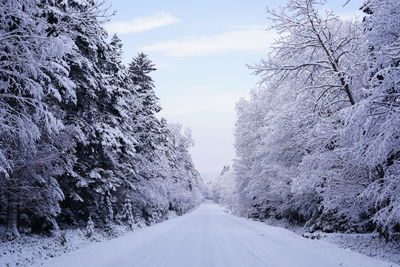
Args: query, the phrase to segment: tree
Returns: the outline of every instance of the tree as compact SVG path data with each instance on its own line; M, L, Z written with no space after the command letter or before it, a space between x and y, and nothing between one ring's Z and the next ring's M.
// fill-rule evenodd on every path
M85 232L85 234L87 238L91 238L93 236L94 232L94 222L92 220L91 216L89 216L86 227Z
M361 30L357 22L342 21L330 11L324 16L319 13L318 7L323 2L314 0L289 0L287 5L278 12L273 10L267 10L271 20L274 24L270 27L282 36L275 42L272 55L255 67L257 74L263 75L263 81L276 80L281 81L289 79L298 80L302 83L305 89L313 91L318 104L324 109L332 109L332 105L343 102L355 104L357 95L354 89L358 82L354 74L358 74L359 68L354 60L359 58L359 42Z
M119 215L119 219L125 223L128 227L129 229L133 229L135 222L133 217L132 210L131 200L130 198L126 198L121 214Z
M107 34L102 25L102 21L107 15L100 4L95 1L79 1L72 0L60 2L43 1L43 7L48 19L54 24L50 32L54 35L67 36L72 40L73 51L65 55L64 60L68 61L68 74L74 86L76 97L62 103L60 108L64 114L63 121L69 127L75 129L74 141L76 144L74 154L77 160L73 167L58 178L66 195L66 199L63 203L64 211L71 211L75 214L62 214L64 218L72 217L79 222L83 223L88 214L92 214L94 220L101 225L111 222L113 210L113 193L122 182L120 176L116 171L117 159L121 152L121 142L125 141L124 136L118 126L119 115L115 109L115 102L120 90L122 78L118 76L118 55L113 53L112 49L106 41ZM112 83L118 80L116 84Z
M237 202L235 188L236 190L236 183L234 170L228 165L225 165L219 176L212 180L210 182L208 190L210 191L212 199L217 202L222 204L227 207L229 211L236 211L238 203Z
M63 162L63 158L60 154L70 143L66 140L60 141L65 137L63 125L56 111L56 105L61 101L60 92L53 84L62 80L68 83L66 75L67 68L57 59L69 51L68 42L63 37L47 36L46 32L50 27L48 21L41 16L41 10L35 1L16 0L18 1L1 1L0 6L0 45L1 49L0 80L0 158L2 175L0 180L1 186L0 201L8 210L8 230L10 236L18 236L17 224L18 210L23 212L28 211L39 217L43 217L50 221L51 228L57 228L54 218L60 210L58 202L63 199L63 195L55 178L62 169L68 167Z
M188 128L184 129L181 124L171 123L167 125L168 129L168 146L163 157L166 157L165 161L169 163L169 172L170 180L168 185L169 193L169 209L175 211L180 215L181 215L199 204L203 198L201 190L203 184L199 173L195 168L191 157L189 153L189 150L194 144L191 134L191 132Z
M149 157L153 156L151 151L155 151L159 142L158 137L161 133L161 124L155 116L161 109L158 104L158 99L155 94L154 89L154 82L149 74L156 70L155 66L144 53L139 53L132 61L129 66L128 71L129 76L133 84L136 88L136 109L134 131L136 136L136 140L141 144L135 148L138 152Z
M287 117L292 109L287 109L291 105L281 104L283 99L288 101L285 88L280 88L279 92L270 86L259 90L252 90L249 102L243 99L237 105L238 118L235 127L235 147L238 157L234 164L235 175L237 176L238 212L248 217L264 219L268 217L278 216L281 208L288 199L290 191L289 185L292 178L289 174L296 168L303 149L298 148L294 142L292 123Z
M368 53L367 62L368 68L364 77L366 86L365 91L366 97L358 106L351 110L351 115L344 116L346 123L346 134L352 142L351 151L351 156L358 161L363 162L367 171L368 183L362 195L362 201L371 203L376 212L372 217L381 232L385 232L386 237L397 228L400 216L399 194L400 162L400 82L398 78L400 73L399 65L400 61L400 24L398 19L400 5L398 1L372 1L365 2L363 9L366 14L364 21L365 35L364 34L365 49Z
M363 7L366 16L362 24L355 22L341 21L329 11L325 17L320 15L319 1L305 0L291 0L280 12L268 11L274 22L272 28L281 33L281 38L277 41L268 58L255 67L256 73L261 75L261 87L252 91L249 101L242 100L238 105L238 118L235 131L235 142L238 158L234 165L237 182L236 190L239 198L239 212L244 215L263 219L267 217L285 218L309 226L311 230L358 232L378 230L388 239L391 233L399 229L399 140L399 64L400 60L398 11L400 7L398 1L366 1Z
M321 15L320 6L322 2L310 0L292 0L278 12L273 10L268 11L273 24L271 28L281 34L268 57L255 67L255 73L261 76L261 88L252 92L250 101L242 101L238 106L238 120L236 126L236 149L239 157L234 166L238 182L237 190L242 204L241 213L255 218L282 217L325 230L332 226L336 229L346 230L359 223L362 213L370 207L351 205L363 191L365 187L365 166L344 152L348 147L349 141L340 135L345 126L343 115L351 113L350 109L365 97L361 87L362 75L365 65L361 61L364 53L361 49L361 28L359 23L341 20L331 12Z
M201 183L187 150L191 140L188 134L181 135L168 127L166 121L157 119L156 114L160 109L150 73L155 70L154 65L143 53L139 53L127 69L122 63L122 42L115 34L109 43L102 23L108 14L97 1L4 0L0 5L0 214L7 213L7 230L10 238L18 236L18 213L29 219L26 225L34 231L42 233L58 229L58 225L72 224L84 227L88 219L100 227L109 227L119 219L114 212L123 209L130 224L143 218L149 223L161 221L169 209L176 209L183 213L198 203Z

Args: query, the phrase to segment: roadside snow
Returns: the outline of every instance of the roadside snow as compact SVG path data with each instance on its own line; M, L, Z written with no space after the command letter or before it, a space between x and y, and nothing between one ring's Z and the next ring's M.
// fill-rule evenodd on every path
M356 252L382 260L395 263L400 265L400 243L395 241L386 243L383 238L379 238L379 233L358 234L338 233L326 233L318 231L313 233L308 232L304 227L294 225L285 219L279 220L273 219L269 219L263 222L272 226L285 228L307 238L327 241L345 249L350 249Z
M102 231L96 230L91 238L86 238L84 231L78 230L69 230L61 231L56 237L47 237L36 235L23 235L19 238L12 241L0 242L0 266L29 266L40 261L56 257L75 250L83 248L91 244L101 242L121 235L127 232L126 227L114 226L111 231Z
M343 234L335 233L329 234L323 233L319 233L319 239L328 241L337 245L342 248L349 248L354 251L361 253L368 256L374 257L379 259L396 263L400 265L400 244L397 242L393 242L385 243L384 238L379 238L378 233L366 234Z

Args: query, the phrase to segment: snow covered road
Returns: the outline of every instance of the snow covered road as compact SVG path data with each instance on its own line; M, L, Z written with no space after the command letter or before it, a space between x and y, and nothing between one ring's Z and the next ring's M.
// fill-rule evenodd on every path
M260 266L283 267L306 267L353 266L373 267L384 266L398 266L396 265L380 261L346 250L338 248L331 244L324 241L305 239L285 229L273 227L257 222L233 216L224 212L221 207L216 204L206 202L194 211L188 214L132 233L120 238L92 245L86 248L45 262L45 265L54 267L61 266L76 267L80 266L153 267L256 267Z

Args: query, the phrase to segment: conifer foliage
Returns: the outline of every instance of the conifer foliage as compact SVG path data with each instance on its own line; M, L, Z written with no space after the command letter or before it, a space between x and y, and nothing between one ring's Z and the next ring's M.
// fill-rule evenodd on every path
M172 130L165 121L157 118L156 114L160 109L150 74L156 69L148 56L140 52L128 67L122 64L122 42L114 35L109 42L102 23L107 16L100 3L93 0L82 1L76 0L57 1L47 0L0 0L0 224L6 225L8 238L18 237L21 232L55 232L62 226L74 225L83 228L87 225L88 235L92 235L93 227L105 227L115 223L125 224L131 229L136 222L152 223L162 220L170 209L183 213L197 205L201 199L201 180L193 165L188 152L189 146L175 144L177 140L190 138L178 131Z

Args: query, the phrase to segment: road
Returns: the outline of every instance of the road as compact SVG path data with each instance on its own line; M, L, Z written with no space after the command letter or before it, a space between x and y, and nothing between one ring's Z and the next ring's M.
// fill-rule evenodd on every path
M305 239L287 230L227 214L217 204L205 202L199 208L188 214L137 231L116 239L92 245L88 247L45 262L47 266L57 267L70 266L101 267L105 266L128 267L252 267L265 266L276 267L351 266L364 267L397 266L397 265L379 261L351 251L342 249L324 241Z

